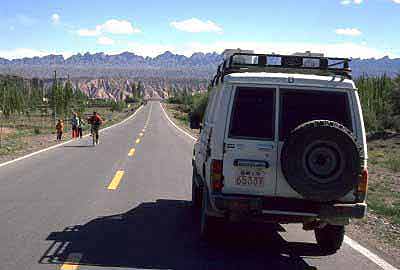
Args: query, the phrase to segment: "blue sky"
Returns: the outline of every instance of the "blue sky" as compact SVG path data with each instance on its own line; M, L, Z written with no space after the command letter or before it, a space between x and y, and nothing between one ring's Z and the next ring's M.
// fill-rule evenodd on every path
M0 57L9 58L40 56L52 53L62 54L66 57L79 52L104 52L111 54L129 51L146 56L155 56L166 50L190 56L194 52L220 52L225 48L253 49L260 52L289 53L308 50L325 53L331 56L361 57L363 58L388 56L400 58L400 0L340 0L300 1L291 0L271 1L212 1L208 0L194 1L112 0L114 1L60 0L33 1L29 0L2 0L0 32Z

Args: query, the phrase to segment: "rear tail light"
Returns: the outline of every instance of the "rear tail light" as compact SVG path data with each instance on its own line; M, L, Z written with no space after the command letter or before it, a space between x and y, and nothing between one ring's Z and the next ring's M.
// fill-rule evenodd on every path
M367 168L364 168L362 171L357 188L357 190L358 196L360 201L364 201L368 188L368 172Z
M222 175L223 169L223 161L221 160L217 160L213 159L211 163L211 173L210 177L211 181L211 187L213 192L221 192L221 191L223 187L223 173Z

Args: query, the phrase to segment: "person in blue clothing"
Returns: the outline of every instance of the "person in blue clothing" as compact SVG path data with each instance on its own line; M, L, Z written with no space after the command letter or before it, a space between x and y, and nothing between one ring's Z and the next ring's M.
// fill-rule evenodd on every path
M71 125L72 133L72 138L74 139L78 137L78 133L79 119L76 113L74 112L72 117L70 121Z

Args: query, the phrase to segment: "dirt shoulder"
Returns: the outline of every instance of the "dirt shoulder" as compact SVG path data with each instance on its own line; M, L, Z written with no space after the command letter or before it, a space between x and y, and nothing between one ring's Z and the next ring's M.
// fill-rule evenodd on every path
M400 267L400 230L400 134L392 134L394 135L383 139L376 139L368 141L368 151L369 159L368 163L369 175L369 186L367 202L369 207L367 218L360 220L353 220L347 230L347 234L370 249L375 251L379 254L383 254L383 257L394 265Z
M40 150L57 144L55 130L44 130L39 134L35 134L34 130L26 129L28 130L14 129L7 127L3 129L2 147L0 149L0 163L6 162L29 154ZM104 110L100 112L105 120L103 127L108 127L125 119L134 113L139 106L135 106L134 108L120 112L112 112ZM63 142L67 141L71 139L71 132L68 126L63 135ZM84 134L88 134L90 131L89 125L84 125Z
M393 265L400 268L400 162L400 134L384 139L376 139L368 142L369 164L369 172L368 213L367 217L361 220L352 220L350 224L346 229L346 234L350 237L377 254ZM179 105L171 104L163 104L168 114L175 123L197 138L199 137L199 131L188 128L188 124L187 113L181 111Z
M189 128L188 115L187 113L181 111L180 109L180 105L163 103L162 104L166 112L174 123L178 125L183 129L196 138L199 138L200 132L200 130L194 130Z

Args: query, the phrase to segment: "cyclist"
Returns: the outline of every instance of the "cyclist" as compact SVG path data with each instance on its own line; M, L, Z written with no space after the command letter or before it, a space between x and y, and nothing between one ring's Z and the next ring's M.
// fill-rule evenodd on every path
M101 125L103 122L103 120L97 112L93 112L93 114L88 120L88 122L91 126L91 131L93 138L93 144L98 144L99 142L99 129Z

